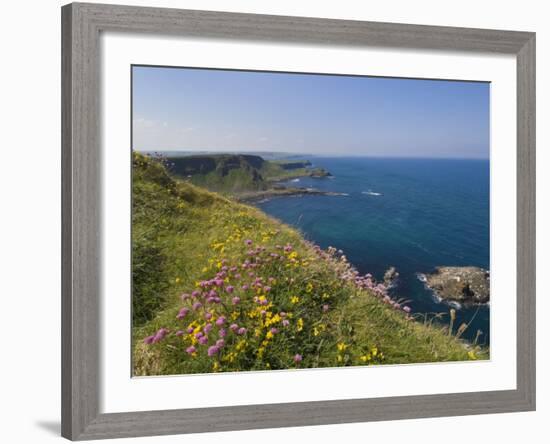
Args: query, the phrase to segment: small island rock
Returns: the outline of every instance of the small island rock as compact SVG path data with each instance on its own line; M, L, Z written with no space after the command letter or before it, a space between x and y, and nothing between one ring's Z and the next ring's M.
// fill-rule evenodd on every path
M481 304L489 302L490 294L490 275L489 271L482 268L470 266L468 267L446 267L437 267L435 273L424 275L426 285L436 293L442 300L452 301L467 305L476 304Z

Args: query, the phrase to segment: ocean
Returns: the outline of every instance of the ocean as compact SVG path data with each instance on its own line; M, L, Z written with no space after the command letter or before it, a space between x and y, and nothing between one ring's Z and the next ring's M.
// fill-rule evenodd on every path
M278 197L255 204L266 213L300 230L305 237L324 248L331 246L343 250L348 259L361 274L372 273L379 281L390 266L395 266L399 274L398 284L391 291L393 297L406 300L414 313L441 314L438 322L449 324L449 305L439 302L418 278L418 274L432 271L436 266L477 266L490 269L489 196L490 173L489 160L422 159L342 158L316 157L306 156L315 166L324 168L332 174L333 178L302 178L287 185L308 187L345 194L338 196L325 196L321 195ZM473 340L480 329L478 343L489 344L489 305L457 309L456 329L463 322L470 325L462 337Z

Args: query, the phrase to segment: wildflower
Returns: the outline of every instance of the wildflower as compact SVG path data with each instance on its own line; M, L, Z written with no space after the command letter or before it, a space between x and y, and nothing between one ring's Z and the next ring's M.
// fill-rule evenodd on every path
M278 329L274 327L273 326L270 330L270 332L274 335L278 333Z
M185 307L181 309L176 317L179 320L183 319L189 312L189 308Z
M291 297L291 300L290 300L292 304L296 304L300 301L299 297L295 296Z
M182 293L180 297L182 301L184 301L188 299L189 299L190 295L186 293Z
M215 355L219 352L219 348L216 346L210 346L207 351L208 356L211 357Z
M247 331L247 329L243 327L242 327L238 329L237 333L240 335L244 335Z
M207 336L203 336L199 338L198 341L201 345L205 345L208 344L208 338Z
M287 315L287 313L285 312L281 312L279 313L280 317L285 318Z
M221 287L223 284L223 279L218 278L214 280L214 283L217 287Z
M197 298L201 293L200 291L196 290L194 290L191 294L191 295L193 298Z
M337 344L337 347L340 352L345 351L345 350L347 347L347 345L345 343L341 342Z
M249 285L245 284L242 286L242 290L247 291L249 289Z
M223 328L222 327L219 331L219 335L222 339L223 338L227 335L227 330Z
M245 241L245 245L250 246L252 245L252 240L248 239L246 240Z
M404 306L403 309L404 312L409 313L411 312L411 308L408 306Z
M223 324L227 321L226 320L224 316L220 316L216 321L216 325L220 326L225 325Z
M286 327L291 323L286 319L285 318L282 322L282 324L285 328Z
M210 320L212 317L212 313L208 312L206 313L205 313L204 317L206 320Z
M234 289L234 287L230 285L225 288L225 289L227 293L233 293Z
M186 348L186 352L189 354L192 354L196 352L196 348L193 346L188 346L190 347Z
M237 296L232 298L232 304L234 305L238 305L240 302L241 301L239 297L238 298Z
M235 332L236 331L240 328L239 327L237 324L233 323L234 324L231 324L229 328L233 331Z
M201 308L202 306L203 305L199 302L195 302L192 307L193 307L193 311L194 309L195 311Z
M150 335L152 336L145 337L143 342L146 344L152 344L155 337L155 335Z
M330 308L328 304L324 304L322 308L323 312L325 312L325 313L329 311Z
M199 339L204 336L204 333L200 331L194 334L195 338Z
M297 330L298 332L303 330L304 322L302 318L299 318L297 322Z
M265 287L263 288L266 293L270 291L271 291L271 287L267 286L263 286Z
M204 325L204 329L203 329L205 334L207 334L211 331L213 327L211 323Z
M216 345L219 349L220 348L224 347L225 343L224 339L220 339L216 341Z
M473 360L477 360L477 357L474 351L472 350L471 349L468 353L468 355L469 359Z
M301 362L303 358L302 355L298 354L296 354L293 359L295 363L299 363Z
M177 336L181 336L185 333L184 332L183 330L179 330L174 334Z
M186 331L187 331L188 334L192 334L194 332L194 328L190 326L191 327L188 327Z

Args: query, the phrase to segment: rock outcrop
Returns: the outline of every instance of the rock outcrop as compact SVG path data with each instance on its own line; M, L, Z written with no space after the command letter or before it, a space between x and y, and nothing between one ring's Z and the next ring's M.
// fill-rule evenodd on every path
M437 267L435 273L424 275L424 279L427 286L435 292L437 296L446 301L452 301L467 305L488 303L490 298L490 275L489 271L478 267L448 267Z

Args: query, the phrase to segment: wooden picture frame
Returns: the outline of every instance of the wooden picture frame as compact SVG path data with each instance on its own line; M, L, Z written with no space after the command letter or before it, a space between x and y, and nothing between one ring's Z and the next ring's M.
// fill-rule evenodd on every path
M75 440L313 425L535 410L535 33L308 18L74 3L62 7L62 356L62 436ZM448 50L507 54L514 55L517 61L517 385L515 390L327 401L119 413L99 413L100 227L100 180L101 174L99 124L100 33L104 31L164 34L262 41L276 41L359 47L364 46Z

